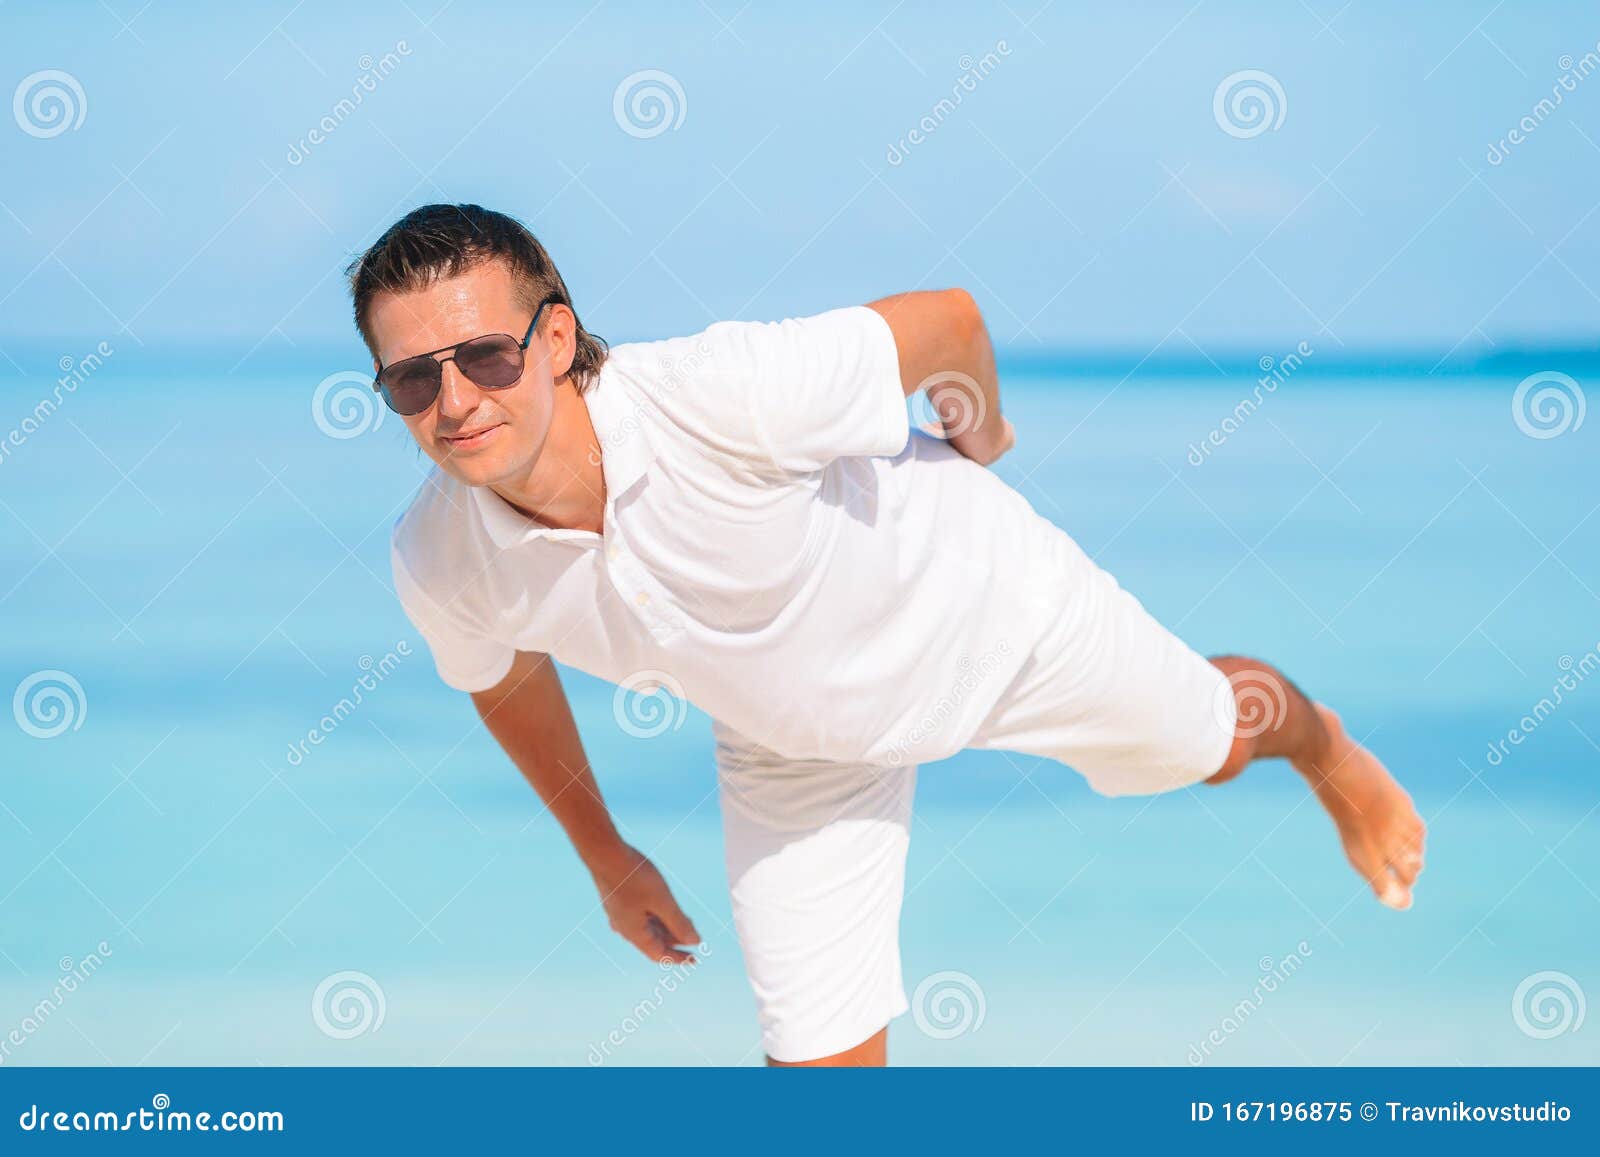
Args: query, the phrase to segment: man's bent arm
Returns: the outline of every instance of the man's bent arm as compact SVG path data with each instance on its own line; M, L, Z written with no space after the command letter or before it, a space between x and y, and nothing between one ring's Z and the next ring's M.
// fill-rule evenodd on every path
M926 388L951 444L965 456L987 466L1011 448L1015 437L1009 422L1001 414L998 380L992 343L978 306L966 290L954 289L898 294L868 304L887 321L897 348L902 385L907 396Z
M545 655L519 651L507 676L491 690L473 693L473 702L487 728L531 785L567 835L595 881L614 930L652 959L677 963L693 959L675 945L698 943L698 933L677 905L656 867L620 837L587 761L572 713L553 662Z

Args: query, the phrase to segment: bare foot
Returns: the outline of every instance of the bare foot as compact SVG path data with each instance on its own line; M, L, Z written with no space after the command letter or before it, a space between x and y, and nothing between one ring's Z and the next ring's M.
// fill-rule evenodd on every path
M1413 904L1413 886L1422 869L1426 829L1408 794L1375 757L1347 735L1337 714L1318 703L1316 708L1329 735L1328 751L1320 760L1294 760L1294 766L1307 780L1338 829L1349 863L1368 881L1379 901L1392 908L1405 911Z

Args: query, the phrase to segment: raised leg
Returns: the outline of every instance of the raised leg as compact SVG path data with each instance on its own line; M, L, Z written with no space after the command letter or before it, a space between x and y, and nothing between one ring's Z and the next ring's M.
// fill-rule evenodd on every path
M1283 673L1256 659L1224 655L1210 661L1228 677L1239 713L1233 746L1223 767L1205 782L1219 785L1235 778L1254 760L1284 757L1303 776L1337 828L1349 861L1385 905L1402 910L1411 907L1415 882L1424 865L1425 826L1408 795L1377 758L1347 735L1337 714L1307 698Z

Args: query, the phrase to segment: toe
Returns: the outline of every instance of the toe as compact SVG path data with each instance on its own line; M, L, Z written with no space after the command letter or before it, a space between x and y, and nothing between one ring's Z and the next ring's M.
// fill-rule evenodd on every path
M1425 842L1425 829L1419 824L1402 845L1399 851L1392 859L1392 866L1403 882L1408 885L1413 884L1421 873L1425 864L1424 846Z
M1404 881L1398 874L1386 869L1372 883L1374 891L1381 903L1390 908L1399 911L1408 910L1413 904L1413 894L1408 882Z
M1414 884L1420 874L1423 864L1420 857L1403 857L1390 866L1400 883L1408 887Z
M1367 881L1377 899L1386 906L1398 910L1405 910L1411 906L1411 890L1408 881L1401 878L1380 852L1368 845L1357 845L1346 849L1351 866Z

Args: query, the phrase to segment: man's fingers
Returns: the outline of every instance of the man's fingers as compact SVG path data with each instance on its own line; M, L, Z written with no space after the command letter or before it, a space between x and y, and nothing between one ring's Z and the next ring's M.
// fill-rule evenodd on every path
M634 884L620 895L615 891L607 898L606 905L613 929L645 956L662 965L695 963L693 952L679 946L693 946L700 942L699 932L677 904L664 880L652 865L641 858L634 870Z
M646 928L637 931L617 929L620 935L643 955L655 960L660 955L661 947L656 938Z
M695 962L691 951L680 949L679 945L698 943L697 937L691 936L683 936L676 933L658 916L652 913L649 919L651 934L655 937L658 948L657 955L664 960L671 959L674 963Z
M687 944L691 945L700 943L701 939L692 922L669 895L665 904L658 910L657 915L673 944Z
M696 963L692 953L681 950L668 941L664 928L652 916L645 927L637 932L629 931L619 933L645 957L658 964L673 964Z

